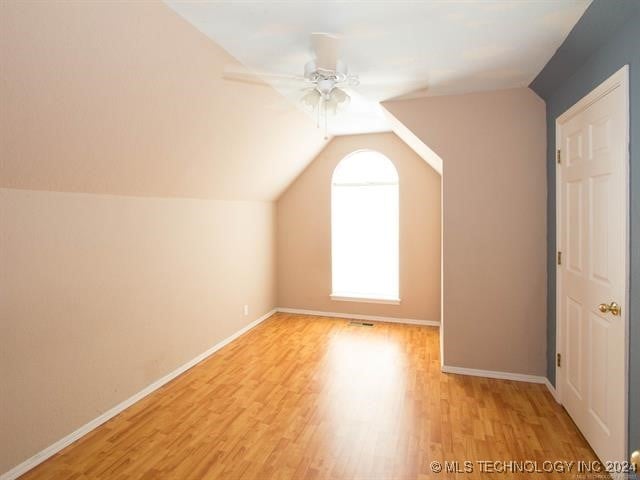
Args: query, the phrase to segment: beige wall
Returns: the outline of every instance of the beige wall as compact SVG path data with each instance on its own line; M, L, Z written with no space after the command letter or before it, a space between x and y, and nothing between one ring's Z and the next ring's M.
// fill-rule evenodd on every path
M332 312L376 315L438 321L440 316L440 176L393 133L335 137L277 201L277 274L278 306ZM330 218L331 179L335 166L347 155L358 149L372 149L382 153L392 160L399 173L400 191L400 296L402 301L400 305L389 305L335 301L330 299L331 287L331 247Z
M0 2L0 186L28 189L138 195L253 200L274 200L325 144L313 120L303 114L270 87L223 80L224 67L237 67L239 62L158 0L117 2L109 0L28 1L4 0Z
M275 307L275 218L273 200L325 143L312 121L289 105L270 88L227 82L220 78L224 67L236 61L160 2L65 1L29 2L0 0L0 187L0 240L0 474L94 418ZM249 304L249 316L243 316L244 305Z
M383 106L443 159L443 321L442 326L444 363L451 366L538 375L545 375L546 289L546 254L545 105L531 90L523 88L491 92L388 102Z
M4 472L165 375L273 308L275 301L275 254L274 207L273 203L150 198L0 189L0 339L0 377L2 381L0 400L0 472ZM249 316L243 316L244 305L249 304Z

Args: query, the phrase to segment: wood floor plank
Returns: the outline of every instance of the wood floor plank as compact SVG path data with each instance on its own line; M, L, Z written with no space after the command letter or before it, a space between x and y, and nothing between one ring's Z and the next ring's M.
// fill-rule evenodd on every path
M348 320L279 313L23 476L25 480L60 478L69 479L356 479L441 479L532 478L527 473L499 475L480 471L479 461L592 461L597 459L563 408L556 403L543 385L440 373L438 328L381 323L372 327L352 326ZM433 462L472 462L473 471L434 473ZM536 473L535 478L576 478L576 469L568 473Z

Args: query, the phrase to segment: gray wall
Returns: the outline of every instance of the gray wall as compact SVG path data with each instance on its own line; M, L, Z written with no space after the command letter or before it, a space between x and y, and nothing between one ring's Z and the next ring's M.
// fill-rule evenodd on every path
M547 123L548 251L547 376L555 386L555 291L556 287L555 242L555 119L612 74L626 64L630 66L630 186L631 196L630 227L631 249L630 317L629 440L629 450L640 449L640 113L640 0L595 0L574 28L558 51L532 83L530 87L546 101Z

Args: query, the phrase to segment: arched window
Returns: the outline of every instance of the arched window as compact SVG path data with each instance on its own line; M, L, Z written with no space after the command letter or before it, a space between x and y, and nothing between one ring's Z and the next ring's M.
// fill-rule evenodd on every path
M331 223L332 227L332 299L366 299L394 303L399 302L399 191L397 170L389 159L378 152L363 150L348 155L335 168L332 179Z

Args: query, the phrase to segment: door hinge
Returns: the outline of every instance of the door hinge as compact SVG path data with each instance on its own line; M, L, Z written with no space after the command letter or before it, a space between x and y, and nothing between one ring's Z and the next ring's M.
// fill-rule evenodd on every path
M556 361L557 367L561 367L561 354L559 353L558 352L556 356L557 358L557 363Z
M559 251L557 253L557 265L562 265L562 253L563 252Z
M559 149L557 149L556 157L557 159L557 163L560 164L561 164L561 150Z

